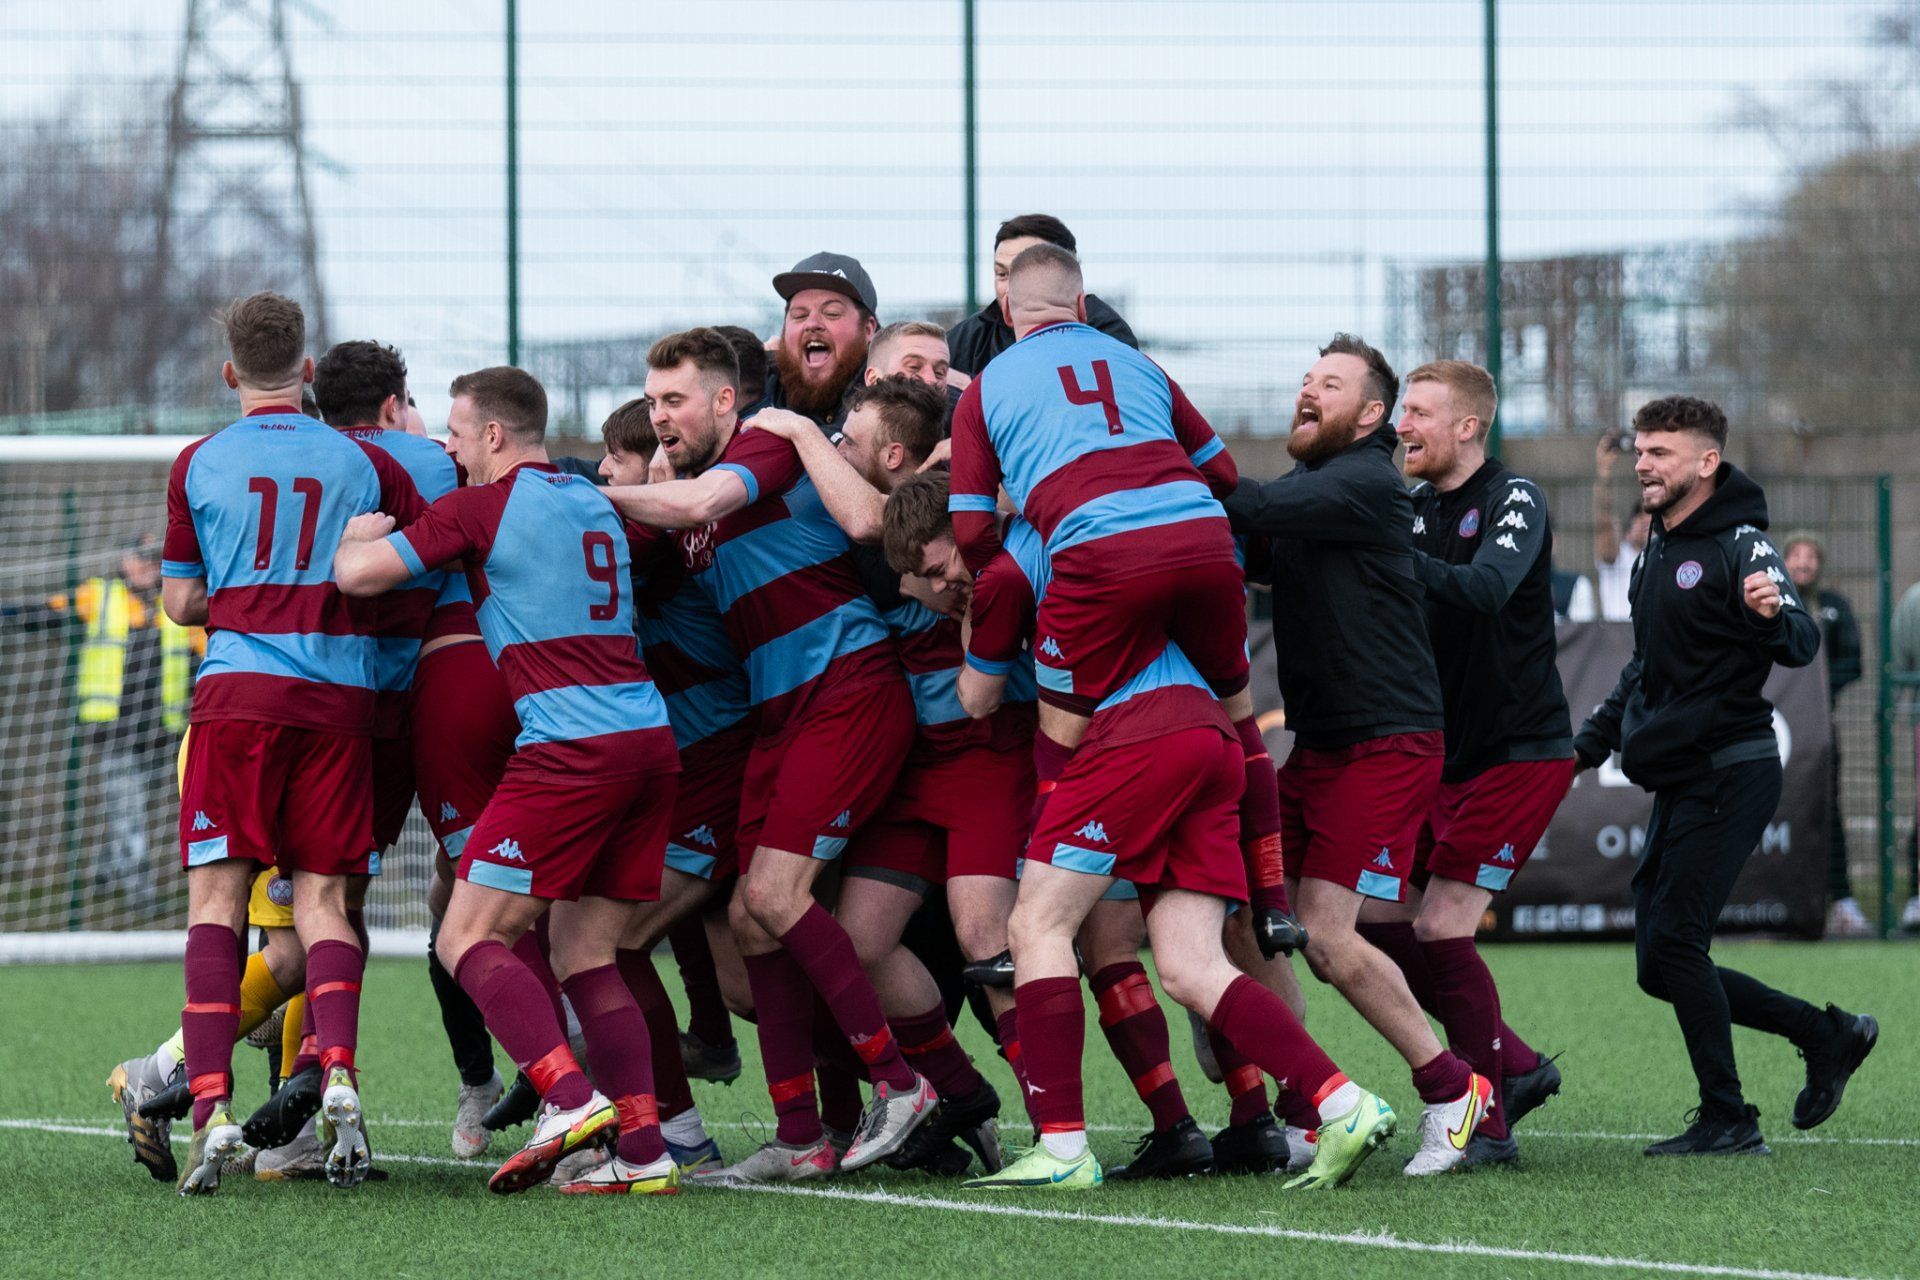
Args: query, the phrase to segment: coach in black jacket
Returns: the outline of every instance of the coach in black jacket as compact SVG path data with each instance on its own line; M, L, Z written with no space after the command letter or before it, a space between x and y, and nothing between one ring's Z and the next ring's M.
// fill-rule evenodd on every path
M1794 1104L1794 1127L1813 1128L1833 1113L1848 1077L1872 1047L1878 1024L1828 1005L1825 1011L1735 971L1715 967L1709 954L1714 924L1781 797L1782 769L1763 685L1774 663L1804 667L1817 653L1819 636L1766 533L1769 512L1760 486L1722 458L1728 425L1718 406L1686 396L1651 401L1635 415L1636 474L1653 527L1629 587L1636 647L1614 690L1589 718L1575 740L1582 767L1595 767L1617 749L1628 780L1655 793L1642 862L1634 877L1638 981L1645 992L1673 1004L1699 1085L1701 1103L1685 1133L1647 1148L1648 1155L1765 1154L1756 1110L1742 1098L1729 1023L1771 1032L1794 1042L1806 1059L1807 1085Z
M1417 833L1438 788L1444 750L1442 700L1414 567L1412 500L1394 462L1396 438L1388 419L1399 385L1385 359L1364 341L1342 334L1324 349L1299 392L1288 450L1298 464L1291 473L1264 484L1243 479L1224 504L1236 533L1246 535L1248 576L1273 583L1276 670L1295 746L1278 775L1289 878L1299 877L1295 908L1310 937L1305 951L1316 974L1336 987L1406 1059L1423 1100L1446 1121L1422 1120L1422 1143L1407 1172L1440 1173L1461 1161L1444 1133L1470 1134L1491 1086L1439 1043L1395 962L1362 937L1356 928L1364 899L1404 902Z

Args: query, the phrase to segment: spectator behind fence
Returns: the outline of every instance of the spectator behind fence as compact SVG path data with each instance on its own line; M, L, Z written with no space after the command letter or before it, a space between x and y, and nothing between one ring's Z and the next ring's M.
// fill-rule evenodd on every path
M1916 583L1907 590L1896 608L1892 622L1891 664L1895 674L1920 678L1920 583ZM1909 896L1900 918L1900 925L1904 930L1920 931L1920 818L1916 818L1908 844ZM1900 690L1900 701L1915 729L1916 796L1920 796L1920 688L1909 686Z
M1596 596L1592 582L1586 576L1572 571L1555 568L1551 572L1550 578L1555 622L1590 622L1597 618Z
M1861 639L1853 608L1845 596L1821 585L1826 549L1815 533L1796 530L1781 544L1787 571L1820 627L1829 678L1830 710L1837 709L1839 694L1862 676ZM1829 854L1828 895L1831 906L1826 930L1829 936L1864 937L1873 932L1851 890L1841 792L1840 746L1837 720L1833 723L1830 756Z
M1650 519L1637 500L1624 522L1615 515L1613 507L1613 479L1621 459L1632 455L1632 440L1623 432L1610 432L1601 438L1596 449L1596 472L1592 495L1595 578L1600 619L1608 621L1630 621L1629 589L1633 566L1647 545Z

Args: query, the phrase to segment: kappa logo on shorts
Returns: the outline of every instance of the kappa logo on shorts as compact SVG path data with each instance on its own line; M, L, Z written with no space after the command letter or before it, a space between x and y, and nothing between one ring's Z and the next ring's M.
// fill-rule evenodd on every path
M1373 865L1390 870L1392 866L1392 858L1388 847L1382 847L1378 854L1372 859Z
M1050 636L1044 638L1039 648L1040 653L1052 658L1063 658L1063 651L1054 639Z
M1480 529L1480 512L1478 508L1470 509L1462 518L1458 528L1458 535L1463 538L1473 537Z
M851 823L850 809L844 809L829 823L830 827L838 829L846 829L850 827Z
M449 801L443 801L440 807L439 815L442 822L450 822L458 819L460 815L457 809Z
M1514 847L1511 843L1506 843L1494 855L1494 861L1511 864L1515 863L1516 859Z
M203 811L196 811L190 828L197 832L213 830L215 825Z
M507 861L525 862L525 858L517 840L508 837L489 850L490 854Z
M1107 843L1111 842L1102 822L1094 821L1089 821L1074 834L1079 838L1094 842Z
M700 844L710 848L717 848L716 836L709 825L702 824L686 833L685 838L688 842Z
M1681 564L1676 571L1675 578L1676 583L1682 590L1689 590L1697 586L1703 576L1703 569L1700 562L1690 560Z

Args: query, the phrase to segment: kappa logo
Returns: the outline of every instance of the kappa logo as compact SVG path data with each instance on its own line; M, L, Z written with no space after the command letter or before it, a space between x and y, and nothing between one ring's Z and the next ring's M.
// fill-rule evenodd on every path
M1462 518L1458 527L1458 535L1463 538L1473 537L1480 530L1480 511L1477 507L1468 511Z
M717 848L717 839L709 824L702 824L686 833L686 840L712 848Z
M1374 866L1386 869L1392 869L1392 858L1388 848L1383 847L1372 860Z
M526 862L517 840L509 838L503 840L488 852L504 861Z
M1765 559L1771 556L1777 556L1777 552L1768 541L1763 538L1755 542L1749 557L1749 562Z
M1055 640L1050 636L1043 639L1039 652L1049 657L1056 658L1063 658L1063 652Z
M439 813L442 823L457 820L460 816L458 810L448 801L442 801Z
M196 832L212 830L215 825L203 811L196 811L190 828Z
M1701 580L1704 572L1701 563L1690 560L1681 564L1676 570L1675 579L1677 585L1684 590L1692 590Z
M1509 532L1501 535L1495 541L1495 545L1508 550L1517 552L1518 546L1513 534Z
M1097 821L1089 821L1075 833L1077 837L1090 841L1104 843L1110 843L1110 839L1102 823Z
M1524 531L1529 527L1523 513L1516 510L1509 510L1498 523L1497 527L1514 529Z
M1787 579L1777 565L1769 565L1765 571L1766 577L1776 585L1782 585ZM1837 615L1837 610L1833 612Z
M1511 864L1516 862L1514 846L1507 842L1494 854L1494 861Z
M1757 534L1761 531L1756 527L1749 524L1740 524L1734 531L1734 536L1738 537L1750 534Z
M1417 535L1423 535L1427 533L1426 521L1423 515L1417 515L1413 527L1413 533Z
M850 827L851 819L850 809L844 809L829 823L832 828L845 829Z
M1529 506L1536 506L1531 494L1524 489L1517 486L1511 489L1505 500L1508 503L1523 503Z

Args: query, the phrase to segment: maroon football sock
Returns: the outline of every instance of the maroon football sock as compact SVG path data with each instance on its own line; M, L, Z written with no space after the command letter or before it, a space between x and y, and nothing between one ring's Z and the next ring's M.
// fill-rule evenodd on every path
M1346 1078L1306 1031L1290 1008L1275 994L1249 976L1241 975L1230 983L1207 1021L1245 1058L1285 1087L1316 1102L1329 1091L1329 1082Z
M819 1094L820 1118L825 1127L843 1134L857 1130L863 1109L862 1084L866 1077L865 1067L839 1028L825 1002L816 996L812 1028L816 1086Z
M285 1075L290 1077L310 1068L316 1068L321 1063L311 1001L303 999L301 1003L302 1012L301 1033L299 1048L292 1066L286 1070Z
M1249 716L1233 723L1245 757L1245 786L1239 807L1240 841L1249 883L1250 902L1255 908L1291 911L1285 886L1281 834L1281 820L1276 771L1255 717Z
M567 1019L563 1004L561 987L551 968L548 956L547 921L544 915L536 924L523 932L513 945L512 952L533 977L548 997L552 1012L561 1029L562 1035L566 1035Z
M472 945L460 958L453 976L480 1010L487 1027L545 1101L565 1110L586 1104L594 1090L570 1050L552 1004L540 983L514 953L496 941L489 939Z
M1381 923L1359 923L1357 930L1362 939L1387 955L1401 971L1412 994L1422 1010L1435 1017L1440 1015L1425 951L1418 939L1410 922L1396 921Z
M816 902L811 902L799 920L778 939L833 1014L835 1021L865 1065L871 1081L898 1089L913 1088L916 1076L899 1051L882 1010L877 993L861 965L845 929Z
M1524 1074L1533 1070L1539 1065L1542 1056L1516 1033L1502 1020L1499 1031L1500 1071L1503 1076Z
M344 1067L357 1082L354 1059L365 956L358 947L343 941L328 939L309 947L306 966L307 1006L312 1012L322 1071L329 1074L335 1066Z
M1033 1111L1024 1055L1019 1035L1017 1009L1009 1009L996 1017L996 1030L1001 1053L1013 1075L1023 1104L1031 1123L1037 1127L1038 1120Z
M653 1084L652 1062L647 1024L617 966L608 964L573 975L562 984L581 1026L595 1083L614 1102L619 1118L618 1156L632 1164L649 1164L665 1154Z
M687 1031L709 1045L724 1046L733 1043L734 1037L729 1012L722 996L715 962L703 918L696 914L678 922L667 934L676 962L689 1008Z
M1448 1050L1443 1050L1434 1059L1412 1071L1412 1080L1418 1094L1425 1103L1432 1104L1451 1102L1466 1092L1472 1072L1464 1061Z
M1074 753L1074 749L1062 745L1041 732L1036 731L1034 738L1034 760L1036 772L1036 792L1033 804L1029 830L1037 827L1048 797L1057 785L1058 780Z
M218 1101L231 1099L233 1091L231 1061L239 1024L241 967L235 932L224 925L205 923L190 927L184 957L185 1002L182 1017L185 1072L193 1099L192 1120L195 1130L205 1126Z
M1170 1061L1170 1039L1166 1020L1142 965L1137 960L1109 965L1094 973L1089 980L1097 1003L1101 1028L1113 1052L1151 1116L1154 1132L1166 1130L1189 1116L1189 1111Z
M1077 978L1041 978L1017 986L1014 991L1027 1071L1029 1109L1041 1133L1085 1130L1082 1088L1082 1064L1085 1036L1083 996Z
M694 1102L680 1049L675 1011L648 952L637 949L623 949L616 952L617 967L645 1021L651 1055L654 1090L661 1120L671 1119L693 1108Z
M901 1051L913 1068L932 1082L937 1092L944 1098L955 1098L976 1092L984 1082L968 1055L958 1042L948 1022L944 1004L938 1004L921 1014L892 1021Z
M1276 1090L1274 1110L1283 1123L1289 1126L1309 1131L1318 1130L1320 1119L1317 1106L1305 1096L1289 1088Z
M778 949L770 954L743 957L757 1013L756 1029L765 1074L776 1117L776 1136L781 1142L805 1146L821 1140L821 1122L814 1086L814 1052L812 1048L815 996L804 972L788 952Z
M1424 947L1442 1022L1452 1051L1492 1084L1495 1101L1477 1127L1489 1137L1499 1139L1507 1137L1504 1108L1499 1105L1500 1083L1498 1040L1501 1023L1497 987L1472 938L1453 938L1424 943Z
M1209 1024L1207 1028L1208 1041L1223 1076L1223 1084L1230 1096L1231 1104L1229 1123L1235 1126L1243 1125L1272 1114L1268 1102L1264 1076L1257 1066L1247 1059L1215 1028Z

